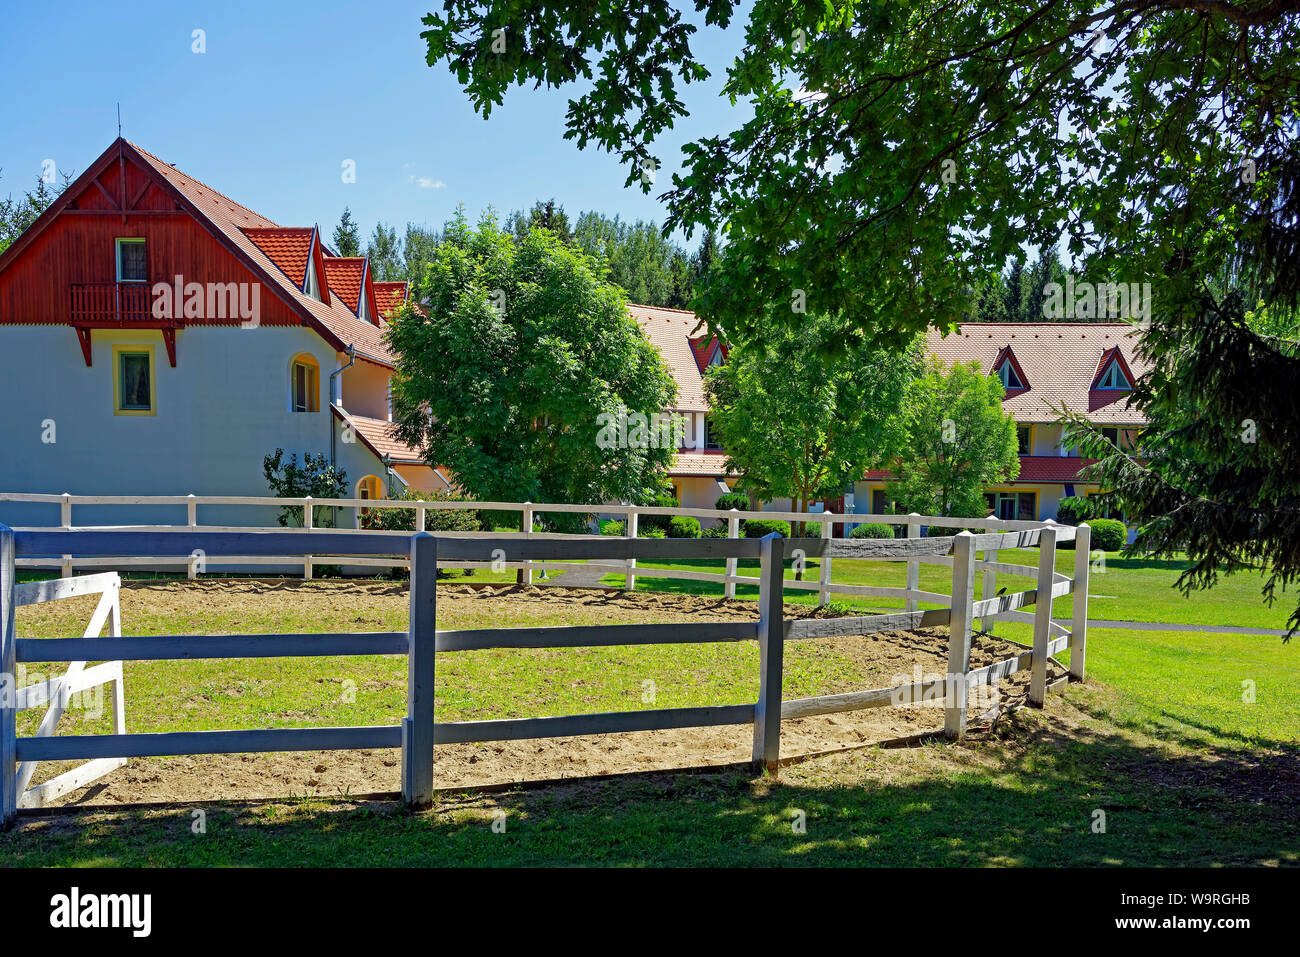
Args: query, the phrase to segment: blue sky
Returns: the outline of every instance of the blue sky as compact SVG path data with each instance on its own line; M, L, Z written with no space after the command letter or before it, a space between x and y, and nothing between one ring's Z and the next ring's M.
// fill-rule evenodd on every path
M274 2L77 4L56 2L8 5L0 20L0 56L9 79L0 109L0 196L30 189L46 158L77 174L86 168L116 137L116 104L121 103L123 136L275 221L288 226L320 223L328 235L347 204L367 236L378 219L401 227L408 221L439 227L461 202L472 215L491 203L503 214L553 196L572 214L589 209L662 223L665 213L658 199L622 185L626 174L613 156L563 140L565 108L573 90L513 90L487 122L477 115L445 65L426 66L420 19L433 5ZM743 40L735 25L728 33L701 27L695 46L715 76L685 90L692 115L656 146L663 163L654 193L667 187L685 141L736 128L749 112L719 96L725 68ZM343 161L356 161L356 183L342 183ZM193 53L192 31L205 30L206 53Z

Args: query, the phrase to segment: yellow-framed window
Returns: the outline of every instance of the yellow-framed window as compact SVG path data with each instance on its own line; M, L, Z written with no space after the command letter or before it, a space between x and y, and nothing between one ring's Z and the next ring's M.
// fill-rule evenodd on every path
M154 346L147 344L122 344L112 346L112 363L114 410L115 415L134 416L152 416L156 414L157 405L156 368Z
M290 370L290 384L291 390L290 409L294 412L316 412L320 411L319 394L320 383L319 366L315 358L307 354L300 354L292 360Z

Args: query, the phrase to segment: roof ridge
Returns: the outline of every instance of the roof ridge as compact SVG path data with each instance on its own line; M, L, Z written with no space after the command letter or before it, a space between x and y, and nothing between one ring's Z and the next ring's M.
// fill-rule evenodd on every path
M693 316L698 315L691 310L672 307L660 306L629 302L628 301L627 306L645 309L652 309L660 311L677 312Z
M1126 322L1055 322L1051 321L1035 322L984 322L976 321L958 323L959 327L980 326L996 326L1012 328L1019 327L1082 328L1133 328L1136 332L1136 327Z

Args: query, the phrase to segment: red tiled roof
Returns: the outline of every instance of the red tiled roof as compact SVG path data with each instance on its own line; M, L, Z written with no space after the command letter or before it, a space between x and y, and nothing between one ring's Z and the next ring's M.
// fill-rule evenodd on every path
M391 422L349 413L334 406L334 414L341 420L352 425L354 431L380 460L386 454L391 455L391 462L395 464L428 464L418 451L393 436Z
M1020 484L1067 484L1081 481L1078 475L1079 471L1089 465L1093 464L1096 460L1070 456L1020 456L1020 471L1016 479L1003 484L1015 485ZM876 470L865 473L864 480L887 481L894 479L894 475L887 470Z
M401 306L406 300L408 283L404 281L385 281L372 283L378 311L381 317L386 317Z
M1086 466L1092 464L1095 460L1076 457L1056 456L1022 456L1020 460L1021 466L1019 475L1013 484L1034 483L1061 484L1079 481L1078 472Z
M251 227L241 230L299 289L304 285L314 229L310 228L293 227L256 228Z
M244 230L279 228L277 224L257 214L175 168L137 145L128 143L159 174L191 203L249 259L278 284L282 298L294 304L328 340L331 336L340 349L352 344L362 358L389 367L393 364L391 352L383 339L383 330L371 323L360 320L338 294L328 289L320 291L326 301L317 300L301 292L301 283L296 285Z
M690 337L700 324L694 313L683 310L655 307L628 303L628 310L650 342L660 351L678 386L678 396L675 409L679 411L708 411L708 405L704 395L702 365L697 361Z
M727 455L722 451L678 451L673 464L669 470L669 476L734 477L736 473L727 471L724 467Z
M345 305L355 313L359 311L359 304L363 285L366 259L362 257L334 257L326 256L324 260L327 282L331 291L341 299Z
M1141 376L1149 366L1135 355L1137 332L1127 323L966 323L945 338L932 329L927 336L927 349L947 364L976 361L985 372L991 372L999 355L1010 346L1028 388L1010 392L1002 405L1020 423L1048 423L1058 421L1057 408L1085 414L1092 422L1110 425L1141 425L1146 417L1129 403L1128 392L1099 392L1091 389L1102 355L1108 350L1118 350L1134 376Z

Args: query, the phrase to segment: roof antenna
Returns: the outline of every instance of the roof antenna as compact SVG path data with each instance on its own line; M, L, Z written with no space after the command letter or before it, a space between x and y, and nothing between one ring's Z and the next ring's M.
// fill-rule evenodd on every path
M118 138L121 139L121 121L120 102L116 104L117 112L117 124Z

